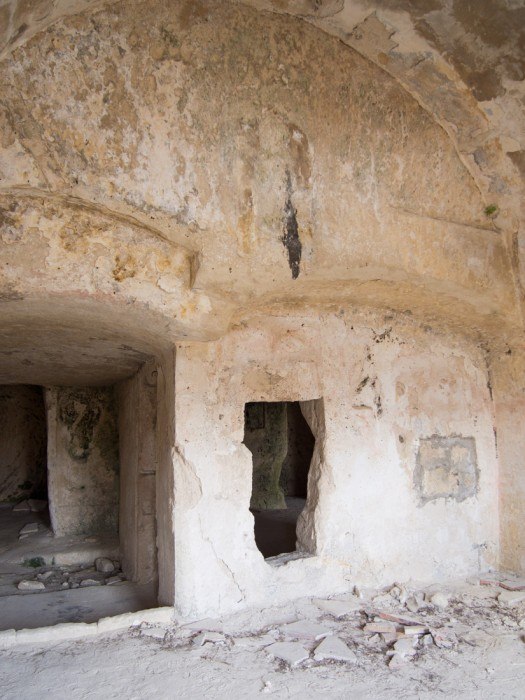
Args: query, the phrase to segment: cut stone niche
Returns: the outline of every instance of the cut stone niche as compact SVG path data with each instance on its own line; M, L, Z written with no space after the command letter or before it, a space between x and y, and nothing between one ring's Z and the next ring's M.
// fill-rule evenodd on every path
M43 392L41 387L24 385L0 386L0 503L15 503L27 499L47 499L46 419Z
M245 405L245 424L244 443L252 454L252 489L250 509L254 517L254 532L256 545L265 558L295 551L298 547L297 525L299 517L304 511L308 496L309 474L315 447L315 438L308 423L303 415L301 402L250 402Z

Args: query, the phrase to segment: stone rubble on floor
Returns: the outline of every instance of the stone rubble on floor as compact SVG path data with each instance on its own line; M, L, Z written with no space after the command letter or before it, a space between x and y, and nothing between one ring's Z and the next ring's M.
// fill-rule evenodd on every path
M35 569L34 578L30 579L27 575L19 583L15 584L20 591L40 592L45 591L51 592L61 590L92 586L111 585L117 585L127 582L120 568L120 563L107 558L97 558L92 566L88 567L62 566L46 566L41 558L36 557L27 565L34 566L34 562L39 561L43 564Z
M267 621L254 629L250 626L248 635L241 626L241 634L228 620L202 619L164 630L144 629L137 634L157 640L167 648L199 649L207 645L215 647L213 659L218 654L229 655L235 649L258 653L294 668L318 664L373 665L380 663L394 672L427 656L461 653L461 645L478 646L486 644L495 625L520 636L525 626L525 592L500 589L499 580L496 576L489 585L464 584L454 592L434 586L420 592L398 584L381 591L359 591L359 597L351 593L332 599L314 599L297 602L259 618ZM506 602L509 594L517 597L514 605ZM487 631L478 628L481 620ZM518 579L509 578L510 586ZM414 600L419 612L414 612Z

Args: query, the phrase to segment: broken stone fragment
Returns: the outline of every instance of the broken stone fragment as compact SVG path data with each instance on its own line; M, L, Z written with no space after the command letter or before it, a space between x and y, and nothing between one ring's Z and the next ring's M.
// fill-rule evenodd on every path
M86 578L81 581L80 584L81 587L95 586L99 586L103 583L99 580L98 580L90 578Z
M314 659L317 661L332 660L350 663L357 663L357 658L354 652L338 637L327 637L315 648Z
M34 580L23 580L18 583L17 588L22 591L36 591L45 590L45 586L43 582Z
M331 634L331 630L320 624L308 621L299 620L295 622L284 625L280 628L280 632L289 639L299 639L317 641Z
M106 585L116 585L122 583L124 583L124 579L122 577L117 575L118 576L113 576L108 578L106 581Z
M271 656L282 660L291 666L296 666L309 658L309 653L299 642L277 642L265 648L265 651Z
M394 644L393 649L396 654L403 656L411 656L415 655L416 651L415 646L417 643L417 639L408 637L405 637L400 639Z
M51 578L56 572L52 570L50 570L45 572L37 574L37 579L43 581L45 581Z
M405 665L410 657L405 656L397 653L394 653L391 657L388 665L391 670L394 670L401 667Z
M20 502L13 507L13 512L29 512L31 509L29 505L28 501L25 500Z
M386 633L387 634L396 634L397 630L394 622L384 620L380 620L365 624L363 631L374 634L378 633L382 634Z
M30 523L28 523L21 528L19 532L20 535L25 535L32 534L38 532L39 528L39 524L34 522Z
M505 605L509 606L513 606L525 601L525 591L515 591L505 590L498 594L498 602Z
M420 602L418 600L415 596L410 596L406 601L405 605L408 610L413 613L417 613L420 610L421 606Z
M220 644L224 644L226 640L225 636L222 633L209 631L205 631L198 634L191 642L196 646L202 646L207 643Z
M449 597L445 593L441 592L436 592L429 597L429 602L435 607L441 609L445 609L449 604Z
M378 616L382 619L394 622L404 626L415 625L422 625L421 620L407 616L384 612L379 612Z
M96 571L103 573L111 573L115 571L115 567L113 563L109 558L104 557L100 557L95 560L95 567Z
M450 629L444 628L437 629L431 629L430 631L435 645L441 648L452 648L457 645L458 642L457 637L454 631Z
M515 580L511 579L504 579L499 582L499 586L509 591L525 591L525 579L520 579Z
M403 631L406 636L416 636L425 634L428 630L428 628L422 625L412 625L410 626L404 626Z

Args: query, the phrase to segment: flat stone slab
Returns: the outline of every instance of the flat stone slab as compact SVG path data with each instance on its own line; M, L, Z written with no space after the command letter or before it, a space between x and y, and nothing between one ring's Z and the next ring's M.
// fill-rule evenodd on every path
M331 636L332 637L327 637L319 644L315 650L314 657L316 661L332 660L350 663L356 663L357 659L356 655L340 638Z
M265 651L270 655L275 658L281 659L291 666L296 666L309 658L309 653L299 642L277 642L265 648Z
M30 506L28 502L29 501L21 501L13 507L12 511L15 512L30 512L31 510Z
M281 626L279 630L283 635L290 639L300 639L317 641L333 633L332 631L321 624L304 620L300 620L298 621Z
M24 535L36 533L39 531L39 524L37 523L28 523L22 527L19 532L20 535Z
M319 599L312 602L321 610L329 614L338 619L346 616L358 610L362 607L362 603L358 600L354 601L344 601L325 599L327 600Z

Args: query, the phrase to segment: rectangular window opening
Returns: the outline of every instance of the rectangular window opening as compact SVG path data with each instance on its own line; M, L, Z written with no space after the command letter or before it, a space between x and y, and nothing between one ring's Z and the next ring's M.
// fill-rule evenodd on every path
M253 465L250 510L254 517L254 533L256 545L265 558L297 551L297 521L305 507L308 495L308 476L314 452L315 438L302 412L300 402L252 402L245 405L245 422L244 443L252 454Z

